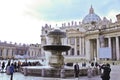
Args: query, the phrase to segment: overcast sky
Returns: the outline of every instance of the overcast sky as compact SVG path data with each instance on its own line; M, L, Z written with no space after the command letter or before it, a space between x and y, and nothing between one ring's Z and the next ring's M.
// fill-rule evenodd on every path
M116 19L115 14L116 16L119 12L120 14L120 8L119 3L120 5L120 0L0 0L0 39L3 43L3 41L11 42L16 43L14 42L21 43L29 44L32 43L40 43L41 28L45 23L52 24L53 26L57 24L57 23L70 21L73 20L80 20L80 21L88 14L90 6L92 5L96 14L100 16L102 19L105 15L109 20L110 18L114 21L116 21Z

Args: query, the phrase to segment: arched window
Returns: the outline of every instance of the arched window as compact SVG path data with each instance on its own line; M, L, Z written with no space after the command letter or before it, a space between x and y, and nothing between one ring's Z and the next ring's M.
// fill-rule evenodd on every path
M71 55L74 55L74 48L72 48L71 51Z
M81 55L79 53L79 50L77 50L77 55Z

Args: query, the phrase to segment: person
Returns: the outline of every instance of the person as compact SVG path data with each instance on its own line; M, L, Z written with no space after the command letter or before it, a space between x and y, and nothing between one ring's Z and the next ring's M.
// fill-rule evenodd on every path
M93 63L92 61L91 66L94 67L94 62Z
M0 72L1 70L1 61L0 63Z
M101 76L102 80L110 80L110 73L111 71L110 64L107 63L107 64L101 66L100 68L103 69L103 72Z
M95 63L95 67L98 67L99 64L96 62Z
M17 71L17 63L15 61L13 65L14 65L14 69L16 73Z
M79 66L77 62L74 66L74 69L75 77L79 77Z
M12 62L9 68L10 76L11 74L10 80L14 80L13 79L14 67L13 63Z
M5 62L2 62L2 73L4 70L5 66Z
M10 67L11 60L8 60L8 62L6 68L6 70L9 65Z

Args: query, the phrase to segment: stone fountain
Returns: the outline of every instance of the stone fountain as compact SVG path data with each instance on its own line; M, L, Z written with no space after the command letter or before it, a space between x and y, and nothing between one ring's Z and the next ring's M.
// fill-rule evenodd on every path
M48 36L48 40L50 43L43 46L43 49L46 51L51 52L51 56L49 58L49 66L32 66L34 67L29 66L23 67L21 68L21 72L25 75L39 76L44 77L55 77L59 78L70 77L74 77L74 71L73 67L64 66L64 58L62 54L62 52L68 52L66 51L70 50L71 47L67 45L63 45L62 43L62 39L66 37L66 33L59 30L60 29L56 29L54 30L48 33L50 34L46 35ZM80 69L80 75L87 75L87 68L82 68L84 69Z
M39 76L46 77L57 77L70 76L74 76L73 68L69 69L71 68L66 68L62 67L64 66L64 58L62 54L62 52L64 52L68 51L71 47L67 45L63 45L62 43L62 39L66 37L66 33L59 30L60 29L56 29L52 31L47 35L49 39L51 42L48 46L48 44L43 46L43 48L46 52L47 51L51 52L51 56L49 58L49 66L32 66L34 67L28 66L22 67L21 72L25 75ZM68 76L67 74L68 72Z

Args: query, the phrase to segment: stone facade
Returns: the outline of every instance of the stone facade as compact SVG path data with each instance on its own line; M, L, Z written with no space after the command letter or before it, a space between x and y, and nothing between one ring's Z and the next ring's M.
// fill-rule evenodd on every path
M62 43L66 44L71 46L71 50L70 50L67 52L61 53L63 54L65 58L70 59L68 58L77 59L81 59L94 60L96 58L98 61L100 58L99 53L99 49L102 48L110 48L111 52L111 58L108 59L116 60L120 60L120 14L116 15L117 19L117 21L113 23L111 19L109 20L105 17L104 16L102 20L97 14L95 14L94 10L91 5L90 11L89 9L89 14L86 16L85 17L82 22L76 22L72 21L70 25L70 22L69 21L67 26L64 22L60 28L60 30L66 32L67 36L66 38L62 40ZM49 31L54 30L54 28L50 28L52 27L46 24L43 28L42 26L41 42L41 46L43 46L50 43L50 39L47 36L48 32L51 32ZM41 53L43 54L47 53L42 49L41 48Z

